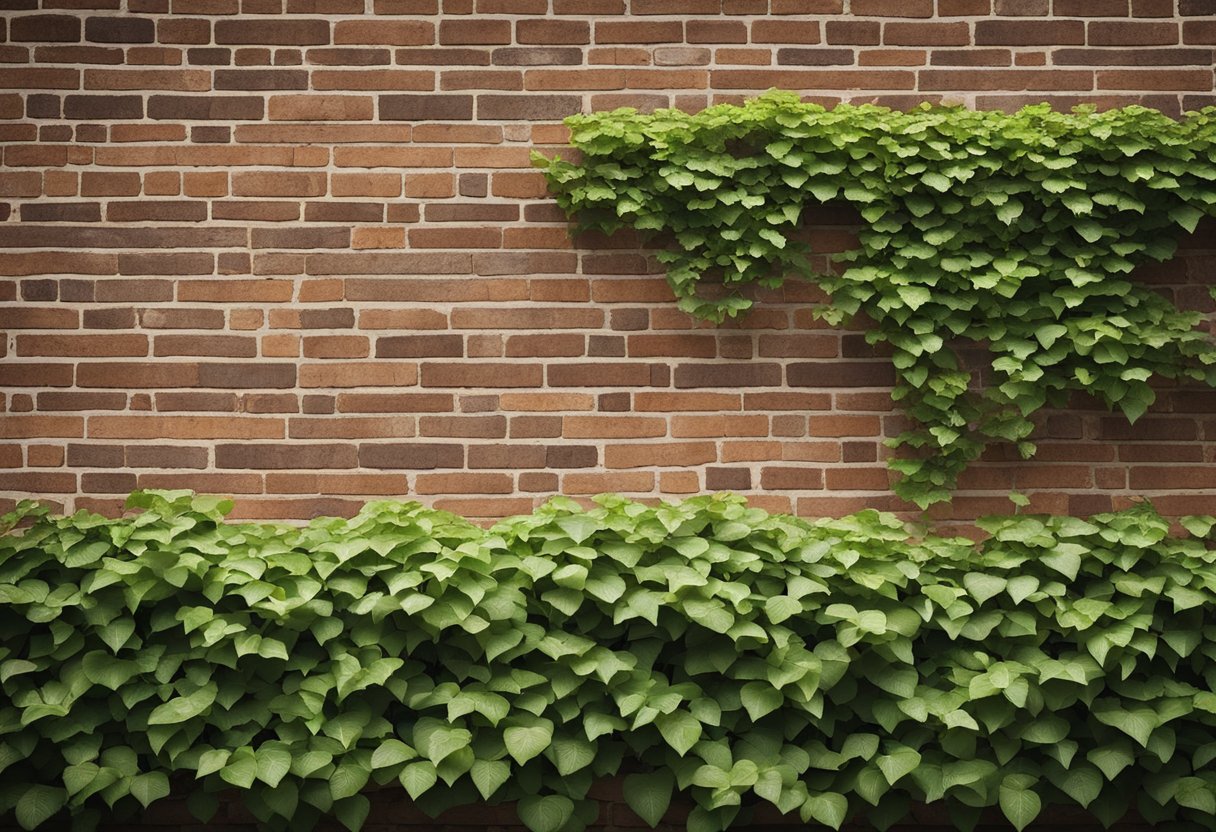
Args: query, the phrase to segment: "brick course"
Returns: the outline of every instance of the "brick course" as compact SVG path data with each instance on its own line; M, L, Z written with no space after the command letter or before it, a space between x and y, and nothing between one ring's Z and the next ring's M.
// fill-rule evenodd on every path
M952 102L1004 110L1047 99L1055 106L1142 104L1175 113L1215 103L1216 8L1210 1L1072 0L555 0L551 3L376 0L370 4L243 1L197 3L143 0L120 11L30 0L5 11L0 61L0 509L33 492L70 507L118 510L121 492L140 486L235 492L240 516L289 518L352 510L366 497L409 496L484 519L526 509L549 495L618 491L646 498L732 488L775 510L833 514L865 507L909 510L888 493L882 439L902 429L888 396L892 370L854 333L823 328L806 310L817 295L801 284L763 293L751 317L716 330L677 311L652 254L631 235L570 237L528 153L562 148L565 114L618 106L699 108L782 85L817 101ZM1039 458L1026 464L998 446L968 473L953 506L933 510L940 519L1006 509L1009 487L1030 492L1035 510L1092 512L1148 495L1167 513L1208 512L1216 489L1216 394L1163 387L1156 408L1133 427L1084 400L1067 413L1043 415ZM1201 305L1216 262L1216 225L1205 223L1168 266L1144 274L1183 302ZM826 209L815 211L811 238L820 252L848 248L856 217Z

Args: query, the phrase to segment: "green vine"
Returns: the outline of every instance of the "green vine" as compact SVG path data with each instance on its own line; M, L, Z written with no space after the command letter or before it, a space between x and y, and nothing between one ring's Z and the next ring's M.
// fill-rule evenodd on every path
M230 501L166 492L133 494L136 517L54 516L28 502L0 520L0 819L13 815L23 828L84 829L134 816L176 788L203 824L216 812L218 792L234 789L265 829L303 831L328 814L357 831L369 815L368 787L402 788L430 815L464 803L512 801L531 832L577 832L596 820L598 804L587 792L597 779L621 774L626 803L653 827L678 793L692 799L688 832L718 832L767 805L833 829L858 816L885 830L916 804L943 802L958 829L973 830L983 808L997 805L1019 830L1052 804L1087 807L1108 825L1133 806L1150 825L1178 831L1211 829L1216 821L1216 557L1212 517L1183 519L1192 536L1170 536L1169 524L1146 507L1090 519L1014 516L981 521L992 537L980 543L916 533L890 515L871 512L813 522L768 514L725 494L651 507L607 496L591 511L562 499L488 529L414 503L371 502L353 519L320 518L305 526L225 522Z
M1198 328L1200 314L1178 310L1165 296L1128 278L1138 263L1170 258L1179 236L1216 211L1216 107L1176 120L1142 107L1060 114L1042 104L1011 114L938 107L899 112L871 105L824 107L801 103L793 93L771 92L741 106L719 104L694 115L671 109L644 116L630 109L568 118L580 162L536 156L560 205L585 227L611 232L623 226L664 235L675 243L660 254L682 309L713 322L738 314L752 303L738 291L750 282L776 288L789 273L811 277L807 246L797 238L806 205L847 202L864 219L859 248L839 256L842 268L812 277L832 298L819 314L833 324L862 319L871 342L889 344L898 378L893 395L917 426L890 441L914 452L889 464L902 475L894 490L923 507L948 498L960 472L993 440L1013 441L1024 458L1034 455L1031 415L1044 406L1062 406L1072 390L1090 393L1135 421L1153 402L1152 376L1216 383L1216 345ZM957 347L978 345L988 349L989 368L967 366Z

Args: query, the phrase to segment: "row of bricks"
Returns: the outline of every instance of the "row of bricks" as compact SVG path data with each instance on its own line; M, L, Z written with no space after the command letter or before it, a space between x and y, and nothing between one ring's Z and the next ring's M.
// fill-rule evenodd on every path
M476 0L373 0L372 11L376 16L493 15L583 17L670 15L838 15L846 13L846 0L552 0ZM1014 16L1144 17L1199 16L1216 13L1212 0L935 0L851 0L847 13L854 15L911 18L970 16ZM363 15L368 10L363 0L253 0L175 0L127 0L128 11L138 14L183 14L209 16L246 15ZM122 0L90 0L71 4L70 8L119 10ZM39 0L8 0L7 7L15 11L39 9ZM112 37L122 37L121 26L111 26ZM129 33L143 35L138 26Z
M557 472L466 472L373 474L297 473L233 473L134 471L80 472L45 470L5 471L5 490L51 493L128 493L139 488L185 488L232 494L321 494L370 496L421 495L507 495L551 491L571 495L591 495L610 492L636 494L673 491L673 483L680 482L691 494L700 491L889 491L891 475L885 468L853 465L835 468L763 465L751 468L707 467L701 471ZM976 468L960 481L960 489L973 492L1027 489L1175 492L1216 488L1211 468L1178 466L1137 468L1042 465L1020 471L1015 468ZM0 452L0 471L7 461Z
M1189 68L1135 69L1000 69L981 66L962 69L807 68L789 69L551 69L515 71L452 70L439 83L441 90L530 90L534 92L427 95L420 92L382 95L271 95L269 107L262 96L214 95L204 88L193 95L139 94L85 92L63 96L62 118L81 120L151 120L292 121L467 121L558 120L589 109L600 110L614 104L649 109L659 101L672 102L670 97L649 98L623 94L583 97L583 92L641 90L713 90L715 94L677 98L676 104L689 110L724 101L735 101L773 87L824 92L807 100L821 101L860 100L859 93L843 97L834 90L886 91L949 94L1009 91L1014 101L1020 91L1066 92L1211 91L1211 73ZM431 90L435 82L431 74L379 70L333 72L317 90ZM79 90L81 77L76 69L0 69L0 90ZM808 48L786 55L786 62L804 66L853 64L853 51ZM1113 61L1082 55L1072 57L1078 64L1125 63L1193 63L1204 55L1192 51L1183 61L1159 60L1144 52ZM897 52L884 51L876 65L901 65ZM171 89L183 73L170 70L158 73ZM938 65L968 65L973 58L953 56ZM1046 53L1036 53L1026 61L1046 65ZM908 62L917 67L925 62L918 50ZM987 102L999 106L1007 97L986 95ZM22 114L10 102L7 118L20 118ZM982 65L990 51L976 52Z
M1216 487L1216 468L1210 464L1216 456L1214 443L1158 444L1154 443L1098 444L1078 452L1070 441L1040 438L1041 453L1033 463L1013 462L1005 452L995 448L962 478L964 487L995 487L990 480L995 469L1023 484L1081 487L1096 483L1101 488L1123 487L1111 471L1132 471L1132 486L1162 491L1178 487ZM219 464L211 446L145 443L124 446L93 441L88 444L48 444L42 439L24 444L0 445L0 467L52 468L67 465L74 468L199 470L237 466ZM777 462L812 462L824 465L874 463L888 458L890 451L878 440L842 437L813 441L747 441L727 437L720 443L715 457L683 451L692 465L711 463L752 466ZM440 446L432 455L430 445L419 446L428 453L419 457L420 463L403 468L535 468L535 464L501 465L493 463L498 457L478 445L471 445L466 466L454 446ZM740 475L730 484L724 479L728 475L719 470L713 488L750 488ZM191 436L175 436L170 432L157 440L199 439ZM1055 472L1049 480L1035 480L1044 469ZM547 417L516 417L537 424ZM651 461L656 466L669 465L658 457ZM269 465L272 469L305 465ZM1019 464L1025 468L1025 478L1018 475ZM412 438L408 437L355 437L351 438ZM133 437L102 437L110 440Z
M527 415L447 415L420 416L383 413L371 418L336 417L322 418L295 417L288 419L242 415L217 416L189 415L162 416L94 415L87 417L41 417L6 417L7 424L0 428L0 437L52 435L59 433L82 433L92 439L296 439L420 437L502 439L568 438L572 439L647 438L805 437L878 436L883 427L879 415L811 415L790 414L702 415L683 414L659 416Z
M6 415L0 428L0 438L181 439L208 440L233 439L282 440L433 438L478 439L759 439L835 439L894 435L907 425L905 418L840 412L822 414L668 414L644 416L598 415L467 415L417 416L383 412L371 417L332 416L277 418L243 415L92 415L87 417L55 415ZM1071 431L1045 431L1043 460L1079 462L1202 462L1213 454L1198 445L1177 444L1163 445L1153 441L1163 439L1176 443L1216 440L1216 420L1192 417L1162 419L1142 431L1124 429L1122 422L1095 421L1089 446L1083 438L1060 436ZM722 449L722 462L743 459L794 459L828 462L841 461L840 443L824 442L793 446L767 441L728 444ZM872 461L879 457L871 444L865 456L842 461ZM1121 450L1106 442L1142 440ZM1009 455L1006 450L991 450L994 459Z
M1015 56L1020 66L1142 66L1211 62L1211 47L1191 46L1175 49L1177 38L1158 45L1161 35L1127 33L1124 46L1155 45L1155 49L1097 49L1114 44L1092 44L1086 47L969 47L965 49L904 49L908 46L969 46L970 34L947 24L910 22L911 31L889 27L882 33L851 35L851 44L832 46L731 47L680 46L630 47L502 47L491 52L465 49L429 50L421 57L416 50L391 50L368 47L299 51L278 49L170 49L159 47L130 51L125 56L81 47L70 54L34 52L36 63L57 63L51 57L73 58L72 63L126 63L125 69L84 69L84 90L172 90L185 91L314 90L611 89L704 86L703 77L675 71L586 71L587 84L580 87L571 71L451 68L495 66L627 66L691 67L770 66L774 63L790 66L1013 66ZM393 62L408 68L421 63L443 63L444 72L415 69L214 69L145 69L140 66L195 66L288 67L303 63L343 67L389 66ZM53 108L41 103L26 114L33 118L57 118ZM897 49L854 49L881 45L901 47ZM1194 37L1191 43L1212 43ZM672 83L656 87L659 80Z
M453 66L514 66L543 63L547 66L666 66L670 67L727 66L887 66L984 67L1033 66L1192 66L1212 63L1211 46L1098 49L1091 47L1057 47L1053 49L994 47L970 47L966 49L856 49L850 46L787 46L777 50L740 47L659 46L652 49L594 49L587 51L572 46L543 49L500 49L488 54L467 54L468 50L445 50ZM573 78L551 71L471 71L453 68L441 73L401 69L370 71L306 71L302 69L216 69L214 74L196 69L127 69L85 69L83 82L85 90L347 90L578 89ZM284 51L207 49L173 50L157 47L153 54L125 55L125 65L179 66L183 62L197 66L287 66L294 63L349 64L353 66L387 66L394 61L388 50L356 49L359 55L315 55L313 49L301 56ZM655 89L655 80L693 81L670 86L704 86L702 75L662 71L618 71L588 71L586 89ZM62 108L40 98L25 109L27 118L62 118ZM957 33L925 33L925 45L933 45ZM676 96L677 106L692 108L698 104L693 96ZM411 56L398 51L398 66L411 66ZM80 62L102 62L102 56L84 55ZM648 108L652 102L644 98L635 106Z
M553 332L505 336L494 334L383 335L374 341L361 335L303 335L274 333L257 336L228 334L159 334L152 337L139 333L71 335L57 334L21 334L0 345L0 358L179 358L301 358L323 361L370 358L389 359L468 358L472 359L581 358L662 359L666 358L779 359L868 359L880 354L858 335L842 337L834 334L744 336L720 341L710 336L648 333L622 336ZM585 380L600 374L604 386L667 384L666 372L642 360L628 363L549 363L545 378L551 386L592 386ZM779 364L755 364L757 369L744 373L734 364L709 364L725 378L722 382L764 387L780 385L782 375ZM674 381L677 387L718 386L704 384L709 372L704 365L680 365L675 368ZM421 376L424 386L471 386L456 379L458 364L447 365L443 372L433 371L424 363ZM786 376L792 385L807 386L823 376L820 364L789 364ZM849 371L862 370L862 378L847 386L878 386L895 377L876 370L873 365L849 362ZM507 372L503 387L519 387L525 378L542 378L539 364L524 376L517 376L519 364L499 364L496 368ZM413 369L389 362L369 363L373 373L391 365L394 376L415 375ZM77 380L97 380L97 376L83 364ZM988 358L976 350L976 360ZM124 328L119 318L114 326Z
M526 514L554 495L570 496L591 508L592 500L569 493L561 476L546 471L528 474L529 493L518 496L485 495L436 497L401 492L352 496L257 496L226 489L237 497L232 519L307 519L320 516L352 516L368 498L389 497L414 500L487 523L509 515ZM894 511L913 521L924 515L887 492L856 490L814 493L808 496L761 491L746 493L750 505L772 512L810 517L835 517L864 510ZM1060 491L1050 488L1029 491L1027 513L1082 516L1126 508L1144 502L1142 492L1098 491ZM1005 487L986 492L957 492L951 502L931 506L927 516L938 523L963 522L987 515L1010 513L1011 507ZM660 472L657 490L632 495L646 502L705 493L706 488L696 470ZM1212 496L1207 490L1187 493L1152 494L1152 505L1165 516L1204 514L1210 510ZM68 496L60 502L48 489L38 488L40 499L54 507L91 510L115 517L123 512L124 497ZM136 487L197 488L199 475L162 475L146 474L135 477ZM9 510L18 500L29 496L30 489L0 496L0 512ZM341 485L322 475L313 494L333 495ZM977 534L977 530L964 525L944 533ZM117 486L131 484L129 480L111 483L113 495L126 493ZM619 490L608 481L606 491ZM233 484L232 476L218 475ZM217 485L211 493L225 491Z
M136 333L75 335L17 335L9 355L24 357L146 357L207 356L241 358L295 356L316 359L376 358L599 357L647 357L753 358L751 339L721 344L711 336L692 337L679 335L639 334L626 337L558 332L503 337L499 335L398 335L377 337L374 346L366 336L268 334L259 336L214 334L164 334L151 337ZM768 358L808 357L831 358L840 356L840 338L832 335L789 336L767 335L760 338L756 355ZM124 328L122 316L107 316L115 328Z
M81 17L65 14L13 15L5 38L4 19L0 19L0 39L18 43L74 43L248 46L384 45L389 46L538 46L603 44L732 43L787 44L794 43L855 42L861 31L877 32L881 21L831 21L779 19L731 20L561 20L544 17L441 19L438 24L423 20L234 19L211 21L205 18L114 16ZM942 22L886 22L887 43L910 45L942 42L928 32L960 32L961 43L1016 46L1086 44L1100 46L1139 44L1210 43L1216 24L1204 19L1183 20L1177 18L1128 21L1068 19L1032 20L989 19ZM850 4L851 17L881 16L916 17L916 0L892 4L905 12L899 16L867 11L865 0ZM64 47L34 55L38 62L78 63L78 53Z
M554 437L572 429L569 416L580 417L587 412L648 414L655 416L690 413L713 413L725 418L741 411L763 418L765 412L781 413L816 411L887 413L893 406L886 392L791 392L651 391L591 393L557 392L452 393L380 392L305 393L162 391L157 393L53 389L35 394L15 391L0 399L0 407L14 413L68 411L194 413L295 414L338 414L503 413L512 416L510 436L518 437L522 429L537 437L542 429ZM1198 415L1216 412L1216 392L1206 389L1162 391L1152 409L1155 415L1131 425L1115 416L1095 421L1091 414L1105 409L1078 393L1070 406L1078 414L1054 414L1036 419L1050 437L1076 439L1196 440L1200 436L1195 424L1182 419L1158 418L1162 414ZM831 435L844 424L852 434L868 423L843 414L839 422L812 417L811 434ZM773 429L806 432L806 418L800 414L795 420L773 420ZM185 420L158 422L165 430L195 429ZM24 378L12 373L7 378L27 381L35 388L55 379ZM519 414L555 414L543 422ZM33 421L27 421L27 436L37 436ZM210 425L223 425L222 421L211 419ZM1186 461L1193 458L1184 456L1171 461ZM12 416L7 430L15 430Z
M276 418L247 414L294 412L301 406L269 395L245 397L250 409L239 415L35 415L21 415L23 394L13 394L9 403L13 410L0 425L0 439L65 438L126 439L303 439L423 437L501 439L633 439L694 438L727 439L873 437L896 434L908 425L904 417L839 411L808 415L798 413L764 414L684 413L647 410L639 392L639 411L650 415L619 415L625 408L601 407L601 415L505 415L498 413L463 415L412 415L415 411L345 409L342 416ZM1191 413L1153 417L1147 424L1131 426L1115 417L1102 417L1089 421L1044 417L1046 439L1069 440L1051 450L1045 458L1057 461L1200 462L1207 452L1187 450L1188 445L1131 447L1121 453L1107 443L1120 441L1185 443L1216 440L1216 420ZM333 402L311 395L302 408L306 414L333 414ZM839 460L839 448L829 442L816 449L817 456L800 458L828 462ZM59 401L80 401L93 397L87 392L58 395ZM752 443L772 454L778 444ZM441 402L422 412L444 413ZM993 456L1008 455L1008 450L993 449ZM1094 446L1071 444L1093 439ZM409 399L408 393L386 398ZM890 410L889 402L873 409ZM371 416L349 416L353 413L375 413ZM217 408L203 406L202 410L216 412ZM787 400L781 409L792 409Z
M533 362L442 361L424 362L338 362L315 364L260 362L119 362L93 361L76 364L0 362L0 382L8 386L69 386L73 381L82 388L162 388L281 389L297 387L420 386L439 388L486 388L500 390L548 386L568 388L638 387L715 388L774 387L890 387L895 378L889 362L829 360L791 363L759 362L678 364L673 368L663 362L589 362L540 364Z

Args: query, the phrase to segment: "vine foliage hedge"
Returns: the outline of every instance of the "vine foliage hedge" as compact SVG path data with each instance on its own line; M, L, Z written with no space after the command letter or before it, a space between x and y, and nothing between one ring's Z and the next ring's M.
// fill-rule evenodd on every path
M1169 259L1179 236L1216 210L1216 107L1176 120L1140 106L1099 113L1081 107L1069 115L1036 105L1012 114L937 107L901 112L871 105L824 107L801 103L795 93L772 92L742 105L718 105L692 115L673 109L644 115L630 109L567 118L580 161L535 156L561 206L585 227L610 232L624 226L662 235L672 246L660 253L681 309L716 322L750 307L740 288L752 282L775 288L789 273L812 277L832 298L819 312L833 324L861 318L871 342L889 345L898 379L894 394L916 425L891 442L913 454L893 461L897 493L923 506L946 499L960 472L994 439L1014 442L1024 458L1033 455L1031 414L1046 405L1061 406L1072 390L1090 393L1135 421L1154 400L1151 377L1216 381L1216 344L1196 328L1200 314L1180 311L1164 296L1127 278L1137 263ZM843 254L840 269L811 276L808 246L799 240L804 208L822 202L855 206L864 220L858 249ZM986 347L990 366L975 373L957 347Z
M518 800L519 816L535 832L582 829L597 813L586 792L596 778L623 772L627 803L653 825L678 791L692 795L692 832L724 829L763 801L830 828L859 813L884 829L916 802L946 801L959 829L971 829L982 807L997 805L1019 830L1048 803L1081 804L1109 823L1134 806L1160 829L1209 829L1216 820L1216 554L1204 544L1214 518L1186 520L1192 536L1177 538L1149 507L1093 518L1012 516L983 521L991 537L982 543L917 534L888 515L871 512L813 523L765 513L725 494L651 507L608 496L589 512L562 498L487 530L416 504L370 503L353 520L319 519L304 527L224 522L225 501L177 492L146 492L131 497L143 513L116 521L85 513L59 518L27 503L5 518L0 545L0 807L29 829L73 819L81 828L163 798L174 775L195 786L188 803L203 820L216 808L216 791L234 787L268 829L303 829L330 812L355 831L368 815L367 784L398 783L431 813L462 802Z

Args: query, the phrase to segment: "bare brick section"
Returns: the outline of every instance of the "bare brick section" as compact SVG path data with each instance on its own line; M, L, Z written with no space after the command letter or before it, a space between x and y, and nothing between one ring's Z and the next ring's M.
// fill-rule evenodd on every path
M718 329L694 322L676 308L652 253L629 234L573 240L529 153L566 152L565 115L622 106L698 108L780 86L820 102L873 101L898 107L943 100L1006 110L1045 100L1056 106L1142 104L1174 113L1215 103L1216 5L1210 0L380 0L374 2L233 0L10 2L0 25L0 307L0 511L31 492L71 507L119 511L122 493L138 485L234 493L242 516L295 517L353 510L363 498L413 497L487 518L526 509L551 495L615 491L652 498L721 489L742 491L769 509L817 514L871 507L916 513L890 495L884 440L905 428L890 399L891 369L857 334L822 328L798 293L769 292L750 317ZM1045 417L1032 463L999 446L967 473L953 518L1006 509L1009 488L1030 493L1032 510L1099 512L1148 495L1162 511L1211 513L1197 502L1216 496L1216 395L1201 388L1162 389L1159 404L1134 426L1087 403ZM1180 297L1203 300L1216 254L1216 226L1206 223L1152 279ZM839 249L858 220L824 209L814 216Z

